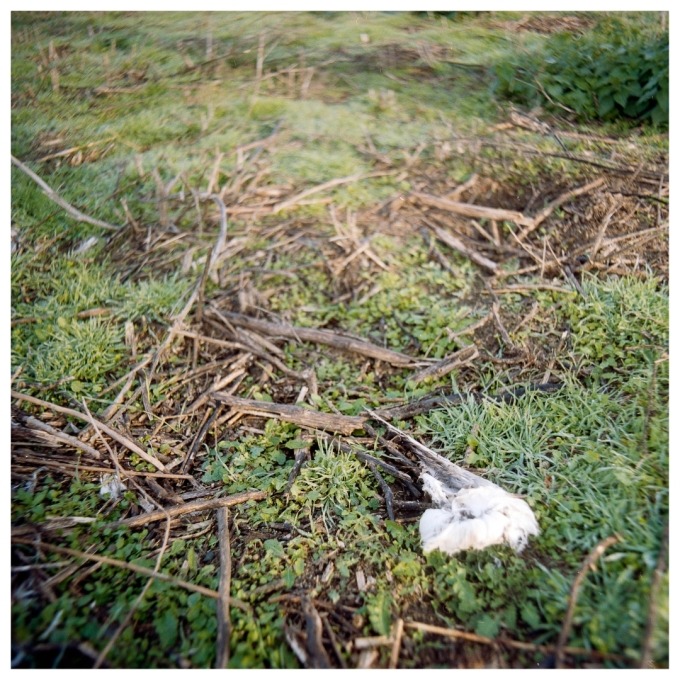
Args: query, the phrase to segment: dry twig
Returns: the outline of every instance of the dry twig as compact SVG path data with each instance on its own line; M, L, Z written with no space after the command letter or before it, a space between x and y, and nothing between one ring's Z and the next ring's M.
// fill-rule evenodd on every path
M268 335L280 336L306 342L322 344L383 361L396 366L407 366L418 365L421 361L400 352L386 349L366 341L324 330L298 327L274 323L235 313L221 312L222 316L229 320L232 324L244 327Z
M403 635L404 626L404 622L402 618L398 618L397 622L396 622L392 636L393 641L389 664L389 668L393 669L397 668Z
M204 500L199 500L159 511L150 512L139 515L115 522L109 524L108 526L115 527L125 526L130 527L142 526L153 522L162 520L168 515L172 518L189 513L213 509L235 505L252 500L261 500L267 496L267 493L263 491L249 491L225 497L215 498Z
M131 439L121 434L107 425L94 419L91 421L96 422L99 428L108 435L152 465L162 472L166 472L165 466L156 458L145 451L135 442ZM12 398L32 403L70 416L89 423L91 422L89 417L73 409L56 405L46 401L11 390L11 394Z
M47 197L62 208L78 222L84 222L108 230L119 231L122 227L111 224L107 222L90 217L80 211L65 200L35 173L22 162L12 155L11 162L38 185Z
M284 493L289 493L291 488L304 464L309 459L309 448L305 447L297 450L295 453L295 461L288 478Z
M516 285L509 285L502 288L495 288L489 289L496 294L528 294L536 290L547 290L562 293L573 294L577 292L577 291L550 284L520 284Z
M618 541L619 537L615 535L607 538L599 542L586 558L572 585L567 609L557 644L555 648L555 668L562 668L566 651L566 644L572 625L573 616L582 583L586 576L588 571L607 549Z
M219 596L217 603L217 653L216 668L228 668L230 654L230 638L231 624L229 608L230 600L232 562L229 529L229 518L228 507L220 507L217 512L220 561Z
M370 460L366 461L369 468L378 482L384 494L387 515L390 520L394 521L395 517L393 507L394 494L384 478L383 477L378 470L375 462Z
M533 218L533 223L525 226L518 236L519 241L524 240L528 235L539 227L552 213L557 208L565 203L570 199L591 191L603 185L605 180L601 177L587 184L565 192L552 201Z
M495 639L478 635L473 633L440 627L420 622L411 621L404 623L405 627L423 631L450 638L488 645L501 645L520 650L548 654L553 652L553 648L546 645L540 645L503 637ZM628 661L627 657L582 648L566 647L562 651L572 656L583 656L597 659L619 661Z
M447 356L431 366L425 368L410 376L409 381L417 383L429 378L436 379L440 378L449 373L456 368L469 364L480 356L476 346L470 345Z
M204 422L195 437L180 469L182 473L186 473L192 464L194 455L202 443L204 438L212 425L219 416L221 411L220 404L217 407L213 409L209 416L207 414Z
M497 327L506 346L513 348L514 344L507 331L500 317L500 305L497 301L492 304L492 310L491 310L494 321Z
M40 440L50 443L57 443L69 445L86 453L98 460L101 458L100 452L96 449L82 442L75 437L66 434L39 420L31 416L22 416L23 424L30 434ZM17 423L15 425L15 414L13 414L11 425L13 433L12 437L14 440L14 430L22 427Z
M286 422L292 422L303 427L341 433L350 436L354 431L362 429L364 419L356 416L347 416L325 413L287 404L281 404L245 399L221 392L215 392L211 395L216 401L224 403L243 413L268 418L277 418Z
M330 660L323 646L322 637L322 621L311 599L306 596L303 600L303 612L305 617L306 627L306 646L308 654L308 667L326 669L331 667Z
M463 255L475 263L493 273L495 273L498 267L497 263L495 263L471 248L467 247L461 240L425 219L422 220L434 231L437 238L445 244Z
M333 649L341 668L346 669L347 665L341 653L337 638L328 619L328 614L324 613L321 617L325 629L327 633Z
M69 461L62 458L56 458L53 454L48 458L30 454L33 453L22 448L12 452L14 457L16 457L18 463L24 462L39 466L57 469L66 474L70 474L75 476L80 472L111 473L115 471L115 468L86 465L79 461ZM130 477L143 477L152 479L159 478L163 479L186 480L193 480L192 476L188 474L180 474L153 472L147 472L131 470L125 470L125 476Z
M607 228L613 216L621 206L622 202L620 198L614 202L605 216L602 221L595 241L590 254L591 259L595 259L596 256L599 250Z
M507 210L453 201L428 194L420 192L415 192L410 195L422 204L457 214L467 217L513 222L518 225L527 227L533 226L534 220L517 211Z
M215 599L220 597L219 592L174 577L133 563L71 549L30 538L12 537L12 543L28 545L38 548L72 556L77 558L126 569L133 572L160 580L193 592ZM248 604L230 597L230 604L247 613L251 613L251 608Z

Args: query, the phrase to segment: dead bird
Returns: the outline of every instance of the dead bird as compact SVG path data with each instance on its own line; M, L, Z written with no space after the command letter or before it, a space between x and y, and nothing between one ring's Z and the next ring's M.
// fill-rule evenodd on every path
M533 512L526 502L495 484L453 463L392 425L374 412L367 410L371 417L386 425L389 431L396 435L418 457L423 471L420 478L423 482L423 489L431 498L435 507L426 510L420 519L420 532L423 549L426 554L436 549L451 555L467 549L483 549L492 545L507 544L518 553L526 547L530 536L538 535L540 530Z
M451 477L447 477L445 482L425 472L421 476L424 491L428 493L437 507L426 510L420 519L420 532L424 553L437 549L450 555L468 549L483 549L493 545L507 544L518 553L526 547L529 537L539 535L539 527L533 512L525 501L509 493L497 485L488 483L482 486L451 488Z

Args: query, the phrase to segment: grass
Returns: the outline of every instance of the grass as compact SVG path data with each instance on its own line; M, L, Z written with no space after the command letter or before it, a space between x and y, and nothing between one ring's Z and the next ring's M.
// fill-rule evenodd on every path
M386 517L383 487L361 459L290 423L256 420L213 426L194 456L195 484L211 495L263 489L268 498L231 508L232 594L251 609L231 608L230 668L299 667L286 635L306 628L297 599L304 595L328 607L320 612L341 639L334 663L357 664L356 636L389 635L397 617L549 645L559 636L573 580L590 549L613 533L620 539L585 577L568 644L624 657L602 665L635 666L643 643L652 579L668 514L668 286L657 276L580 276L584 296L536 290L502 297L502 315L514 345L527 351L519 360L492 323L472 335L455 335L485 316L492 303L483 276L467 258L442 247L444 267L408 206L388 218L391 199L415 189L443 194L476 172L499 183L474 200L525 203L536 189L554 195L553 174L569 187L586 177L578 163L485 145L490 127L504 120L503 106L494 97L488 67L519 50L539 49L546 37L530 30L511 35L494 21L522 19L520 14L442 17L399 13L139 14L122 13L14 13L12 22L12 152L86 214L128 227L115 236L71 219L15 167L12 171L12 221L20 243L12 258L12 369L15 389L60 404L101 414L122 386L110 387L159 345L201 272L215 236L217 217L190 196L206 187L217 153L224 152L217 183L241 182L223 195L228 208L281 199L334 178L382 169L391 174L333 188L277 215L229 214L229 253L205 288L205 302L255 315L259 309L294 325L348 332L394 350L439 359L474 341L484 352L477 362L427 384L413 384L411 372L301 342L278 343L284 363L296 372L314 368L319 393L306 401L320 411L351 415L441 391L494 393L514 383L540 382L551 359L551 378L563 384L555 393L530 392L511 404L472 399L401 424L451 458L526 498L537 514L542 533L520 557L502 547L455 556L422 555L416 518L397 508L396 522ZM12 643L15 666L90 666L144 588L147 578L110 565L72 569L63 555L16 544L13 555ZM165 523L133 531L110 524L143 511L150 499L170 504L146 478L133 477L118 501L100 496L101 479L71 449L46 449L21 441L13 449L12 527L38 527L42 540L154 568ZM230 352L176 339L152 376L140 373L115 424L174 470L196 435L208 408L186 415L192 401L235 368ZM155 580L106 659L112 667L208 667L214 664L217 623L214 599ZM210 589L218 589L219 544L211 515L198 515L174 525L159 571ZM537 652L481 651L473 643L452 645L422 632L407 632L399 666L534 665L544 660ZM647 130L634 137L610 124L584 131L621 137L603 148L595 140L566 140L574 153L618 154L621 160L657 162L667 150L667 137ZM236 395L293 404L303 386L257 356L245 369ZM259 36L266 45L265 74L303 64L316 68L306 94L286 74L254 83ZM652 651L656 665L668 665L668 575L663 575ZM524 265L505 224L498 225L508 252L500 268L506 273ZM556 151L553 140L522 130L514 140L543 151ZM160 204L158 178L185 192L189 200ZM278 135L250 161L235 148L269 136L276 126ZM395 462L368 436L350 439L352 448ZM152 472L145 461L113 448L124 468ZM54 530L53 518L94 517L95 523ZM306 448L310 458L287 491L296 455ZM226 339L192 314L186 327ZM558 246L557 220L537 236ZM398 501L408 497L393 476L382 471ZM190 485L160 480L166 493L185 493ZM374 665L388 666L390 647L381 647ZM207 32L221 60L207 61ZM74 146L80 150L47 161L40 158ZM77 248L93 235L99 242L82 254ZM367 243L372 253L346 260ZM53 427L70 431L66 420L52 420ZM20 406L45 421L47 412ZM519 323L536 303L532 322ZM57 64L59 89L49 72ZM209 367L192 382L186 375ZM405 162L421 146L419 159Z

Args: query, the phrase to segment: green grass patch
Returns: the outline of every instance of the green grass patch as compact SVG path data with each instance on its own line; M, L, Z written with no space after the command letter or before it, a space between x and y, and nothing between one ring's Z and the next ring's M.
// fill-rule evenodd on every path
M668 361L663 356L668 341L667 292L652 280L644 283L631 279L585 282L586 299L577 298L565 307L565 317L575 323L571 359L589 377L582 383L569 378L557 395L528 394L513 404L469 401L461 406L433 413L422 423L452 459L466 462L512 492L523 494L534 508L543 533L532 543L529 558L504 557L504 570L500 574L493 564L493 551L468 554L458 561L434 555L428 559L436 568L434 587L442 615L450 624L473 624L479 634L497 634L501 628L530 627L538 641L554 639L561 628L571 582L586 554L602 539L616 534L620 541L599 561L598 570L587 577L575 615L571 644L609 652L637 654L645 631L650 585L669 508L668 477L669 451L668 428ZM655 649L662 659L668 652L667 621L660 620ZM662 610L667 607L668 590L662 596Z

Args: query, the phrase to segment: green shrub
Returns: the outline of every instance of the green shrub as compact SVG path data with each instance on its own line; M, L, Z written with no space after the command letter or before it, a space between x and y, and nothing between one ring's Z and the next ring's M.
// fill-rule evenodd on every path
M624 118L640 121L650 120L656 124L667 124L669 117L668 91L669 53L668 34L651 34L626 28L622 23L612 22L603 28L578 37L569 33L558 33L548 38L541 49L495 65L495 92L521 104L530 106L541 105L554 109L569 108L582 120L608 120Z

